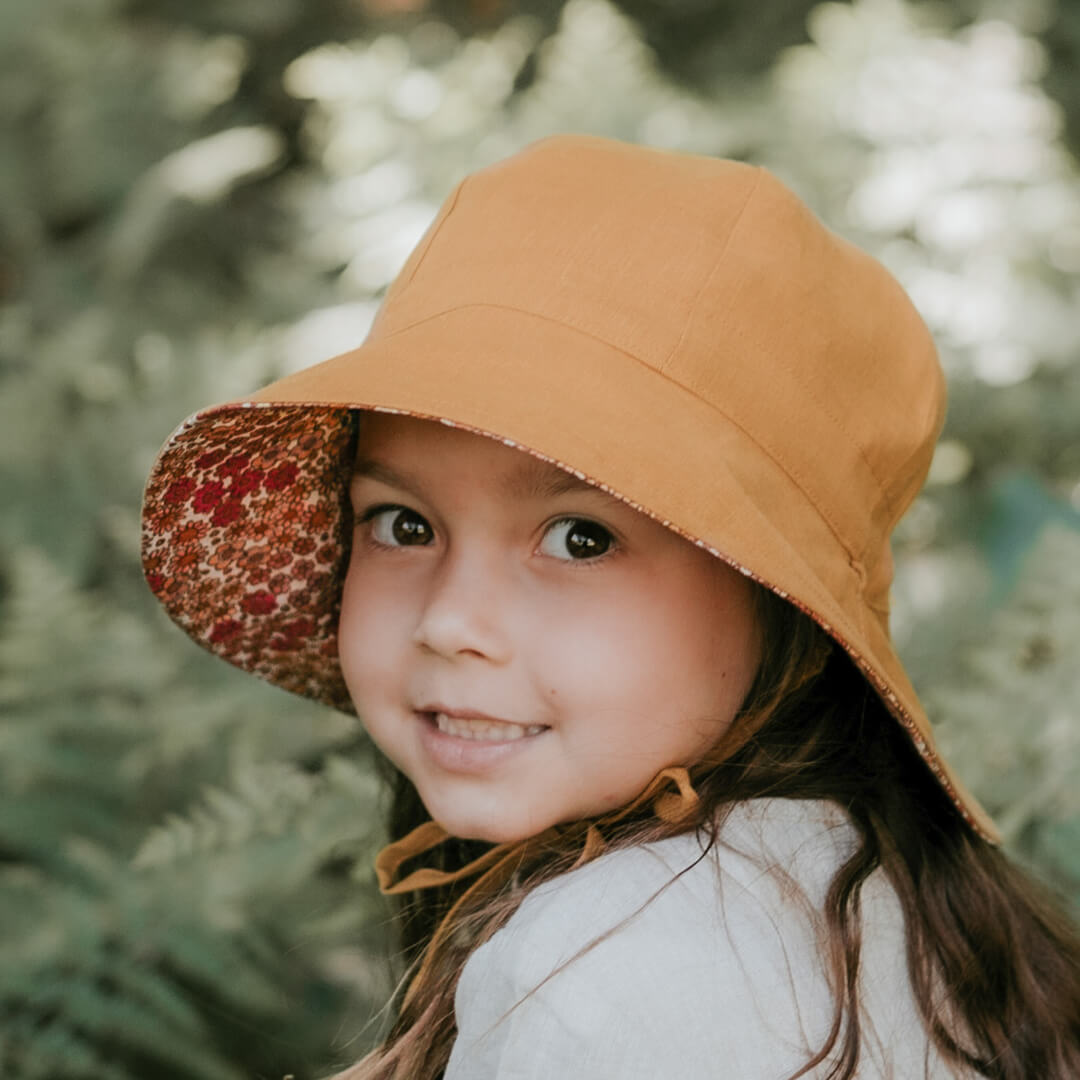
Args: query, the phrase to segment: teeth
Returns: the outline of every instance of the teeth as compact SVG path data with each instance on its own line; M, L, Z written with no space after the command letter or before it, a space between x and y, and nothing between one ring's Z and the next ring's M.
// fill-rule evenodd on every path
M442 712L435 714L435 723L440 731L468 740L501 742L517 740L526 736L538 734L545 730L544 725L532 725L528 726L498 721L450 717Z

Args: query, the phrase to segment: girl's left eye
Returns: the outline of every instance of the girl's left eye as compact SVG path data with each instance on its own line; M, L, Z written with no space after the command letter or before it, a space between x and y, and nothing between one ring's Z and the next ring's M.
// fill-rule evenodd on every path
M433 532L427 520L416 512L400 506L382 506L373 508L362 516L361 521L370 524L370 535L377 544L387 547L420 546L430 544L433 538Z
M602 525L587 519L577 518L564 518L556 521L549 526L541 542L539 549L541 553L558 559L579 561L599 558L611 550L615 542L612 533Z

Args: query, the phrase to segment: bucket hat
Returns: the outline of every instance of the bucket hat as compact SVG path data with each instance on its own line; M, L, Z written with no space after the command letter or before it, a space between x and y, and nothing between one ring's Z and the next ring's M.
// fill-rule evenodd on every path
M184 422L161 450L148 481L143 508L143 562L149 585L174 620L202 647L288 690L351 712L337 657L336 627L351 530L346 484L363 409L439 420L520 448L602 488L728 563L806 612L849 653L969 824L989 841L998 837L989 817L940 756L925 712L890 640L887 618L893 567L888 535L924 481L944 415L945 385L931 334L899 284L879 263L827 228L769 171L740 162L648 149L600 138L556 135L465 178L451 194L389 290L367 338L358 348L285 377L248 397L201 411Z

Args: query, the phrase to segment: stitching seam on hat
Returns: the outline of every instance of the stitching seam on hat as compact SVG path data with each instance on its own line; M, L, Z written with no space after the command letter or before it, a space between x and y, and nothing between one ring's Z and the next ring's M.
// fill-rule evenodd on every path
M410 287L416 275L426 260L440 233L456 208L462 192L471 178L468 176L459 182L453 191L444 212L425 244L407 279L404 283L404 288Z
M508 311L538 319L577 333L616 351L641 365L712 410L740 431L788 477L827 526L851 562L857 561L858 555L843 537L840 529L830 515L826 514L812 497L798 476L768 448L764 445L746 428L726 412L713 403L706 401L695 392L667 373L652 366L634 354L584 329L543 314L509 305L486 302L477 302L458 305L430 315L391 332L380 339L385 341L432 321L462 310L480 307Z
M765 170L758 165L754 182L747 194L729 230L724 243L694 297L678 339L658 366L660 373L666 375L667 366L683 344L690 326L694 319L701 298L712 281L721 264L754 196L760 188Z
M867 576L866 569L861 557L849 556L849 564L858 582L858 593L863 602L856 614L856 624L861 635L865 638L867 634L867 608L871 606L866 596Z
M839 416L831 407L827 399L816 393L798 374L797 370L790 364L785 364L785 369L792 373L798 384L822 413L826 415L855 449L872 479L881 499L891 516L893 509L893 504L885 485L873 467L862 443L854 437ZM868 543L872 537L868 536Z
M940 423L934 424L934 419L938 405L937 397L930 395L920 419L920 428L928 433L936 431L933 442L935 446L940 435ZM896 500L889 495L888 491L883 489L882 493L884 505L888 512L885 531L886 536L890 536L907 508L900 509ZM923 442L919 442L896 469L897 474L906 474L911 463L917 459L923 451ZM873 536L868 536L867 541L859 555L860 560L865 560L868 548L873 540ZM921 483L908 502L909 507L921 488ZM895 498L901 497L898 490ZM888 614L888 606L883 610ZM871 474L876 476L871 468Z

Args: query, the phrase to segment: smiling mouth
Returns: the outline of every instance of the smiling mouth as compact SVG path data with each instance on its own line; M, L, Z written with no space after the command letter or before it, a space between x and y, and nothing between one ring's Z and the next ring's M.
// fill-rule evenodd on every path
M486 718L478 718L463 716L451 716L444 712L427 712L423 714L442 733L467 740L491 742L508 742L540 734L549 729L543 725L524 725Z

